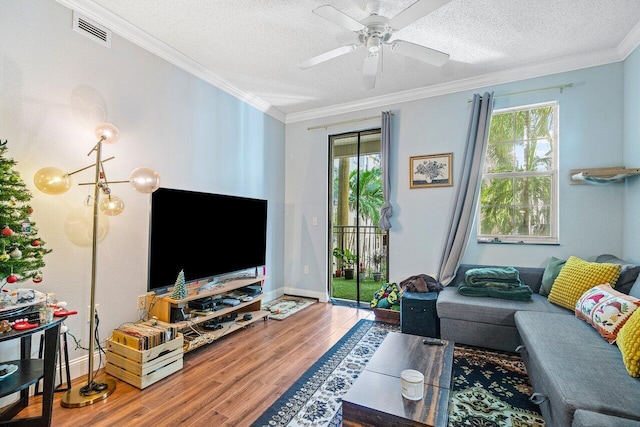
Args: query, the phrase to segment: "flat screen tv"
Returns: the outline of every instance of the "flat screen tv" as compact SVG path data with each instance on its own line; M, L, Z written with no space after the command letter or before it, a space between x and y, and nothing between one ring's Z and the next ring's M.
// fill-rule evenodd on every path
M264 266L266 261L267 200L166 188L158 188L151 197L148 282L148 290L161 294L174 285L180 271L184 270L185 282L203 281L225 275Z

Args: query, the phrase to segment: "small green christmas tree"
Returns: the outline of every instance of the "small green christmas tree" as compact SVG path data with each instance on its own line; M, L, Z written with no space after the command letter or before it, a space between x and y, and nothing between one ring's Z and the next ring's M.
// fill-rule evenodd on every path
M45 248L45 242L38 237L36 225L29 217L34 212L28 202L31 200L32 196L19 174L13 167L18 163L10 158L5 157L7 149L7 141L0 141L0 281L0 289L7 284L19 283L31 279L36 283L42 282L42 273L39 269L45 266L44 256L52 251Z
M184 270L181 270L178 275L176 279L171 298L176 300L183 299L187 297L187 290L185 284Z

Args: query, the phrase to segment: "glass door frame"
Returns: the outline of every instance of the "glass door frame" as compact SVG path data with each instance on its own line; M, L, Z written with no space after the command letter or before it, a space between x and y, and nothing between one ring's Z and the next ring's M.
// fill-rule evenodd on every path
M372 226L363 226L360 208L360 180L362 172L371 169L362 169L363 156L380 153L374 146L372 151L363 154L363 137L367 135L375 135L381 138L381 128L373 128L357 131L352 131L328 136L328 142L328 212L328 254L329 260L327 264L328 272L328 280L327 287L330 301L335 304L343 304L365 308L370 308L370 300L362 301L362 286L369 274L380 281L379 286L388 281L388 234L377 227L377 223ZM345 224L337 225L334 217L336 209L340 209L341 205L334 199L341 196L335 194L334 183L338 174L344 175L342 180L338 180L338 185L349 187L349 177L352 172L350 164L345 165L347 170L335 169L336 155L336 140L355 138L355 152L349 156L347 147L341 156L351 162L355 159L356 165L354 170L360 171L356 176L355 188L358 193L355 213L349 211L346 216L352 216L356 226L350 226L348 219ZM338 261L333 254L333 249L337 246L344 249L344 245L337 242L338 237L351 233L350 228L355 229L355 242L346 246L355 248L356 258L354 275L356 290L355 300L335 298L333 286L336 269ZM381 267L380 256L382 256L384 271L382 278L378 274L374 275L372 266ZM364 249L367 239L373 240L374 252L368 251L369 245ZM341 231L337 237L335 227L346 227L347 231ZM341 208L349 210L348 200L352 193L349 188L346 205ZM373 254L379 255L376 263ZM380 208L385 200L381 199ZM363 232L370 235L364 236Z

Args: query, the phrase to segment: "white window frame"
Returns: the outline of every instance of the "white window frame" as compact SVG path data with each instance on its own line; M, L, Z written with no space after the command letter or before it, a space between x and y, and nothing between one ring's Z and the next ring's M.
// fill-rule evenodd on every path
M550 223L550 236L533 236L490 234L481 234L482 227L481 226L481 196L479 196L477 214L477 238L479 243L507 243L530 244L559 244L559 225L558 216L559 206L559 181L558 177L559 165L559 141L560 137L559 108L559 103L556 101L542 103L525 105L496 110L492 114L492 116L503 113L508 113L551 106L553 111L554 137L552 143L552 166L550 170L544 171L534 171L499 173L486 173L486 163L483 168L482 180L489 178L509 178L527 176L551 176L551 200Z

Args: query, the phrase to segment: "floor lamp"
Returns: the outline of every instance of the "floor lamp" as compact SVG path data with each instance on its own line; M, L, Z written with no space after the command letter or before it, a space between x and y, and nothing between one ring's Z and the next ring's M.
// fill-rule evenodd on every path
M93 203L91 285L90 294L90 321L89 364L86 384L73 387L66 392L61 401L62 407L83 407L104 399L114 391L116 387L115 379L107 378L100 382L96 381L94 370L94 356L96 333L95 299L97 263L98 223L99 210L110 217L120 214L124 208L124 203L119 197L111 195L110 184L130 182L134 189L143 193L151 193L159 187L160 178L157 172L150 168L142 167L135 169L130 175L129 180L123 181L107 181L103 163L114 158L102 159L102 149L103 143L113 143L119 139L119 131L114 125L107 123L101 123L96 128L95 133L99 140L87 155L95 154L95 163L84 168L68 173L54 167L45 167L36 172L34 179L34 183L39 190L47 194L59 195L65 192L71 187L72 181L71 176L79 172L93 168L95 173L93 182L78 185L94 185Z

